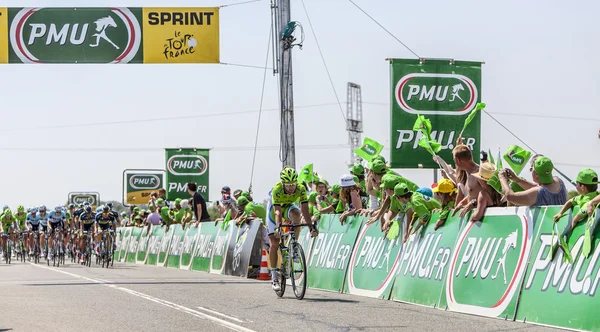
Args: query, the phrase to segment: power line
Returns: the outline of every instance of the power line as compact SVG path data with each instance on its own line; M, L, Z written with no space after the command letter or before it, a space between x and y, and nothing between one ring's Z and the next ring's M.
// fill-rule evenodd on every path
M76 152L80 153L84 152L97 153L140 153L155 152L159 151L164 152L164 148L104 148L100 147L96 148L95 147L85 148L31 148L23 147L19 148L7 147L0 147L0 151L23 152ZM297 146L296 149L307 150L325 150L348 149L348 144L332 144L330 145L311 145ZM252 151L256 148L253 146L225 146L223 147L214 147L209 149L215 151ZM279 146L257 146L256 150L279 150Z
M374 22L391 36L397 41L401 44L414 55L418 58L420 59L421 57L415 53L415 52L399 39L388 30L376 20L360 7L354 2L354 1L350 0L349 1L361 11Z
M266 82L267 70L267 66L269 58L269 54L271 43L272 38L273 26L271 25L269 32L268 42L266 55L264 69L262 84L260 102L255 139L253 156L252 163L250 181L248 192L252 193L252 189L253 177L255 168L256 156L259 135L263 103L264 99L264 94Z
M121 124L128 124L132 123L135 124L160 121L172 121L185 120L197 118L214 117L247 114L256 113L260 110L246 110L248 111L225 112L213 113L194 115L171 117L167 117L147 119L123 120L118 121L72 124L55 125L31 127L24 127L0 129L0 132L8 132L24 130L56 129L63 128L98 126ZM332 103L325 103L308 105L298 106L295 107L296 109L301 108L308 108L337 105L337 103L330 102ZM269 109L263 109L262 112L270 112L279 111L279 108L273 108Z
M265 67L263 66L249 65L245 64L229 63L223 62L219 62L220 65L235 66L240 67L253 68L264 69ZM267 67L267 69L272 69L270 70L274 69L272 68Z
M548 115L530 114L522 113L500 112L494 112L491 114L497 115L518 116L525 117L548 118L564 120L583 121L595 121L600 122L600 118L575 117L569 116L560 116Z
M262 1L264 0L249 0L251 1L247 1L235 3L227 4L219 6L219 8L222 8L235 6L240 5L253 3Z
M323 63L332 88L340 109L340 111L345 122L347 120L342 107L331 76L326 62L318 41L318 39L314 30L307 10L305 5L304 0L301 0L305 13L306 14L308 23L312 33L321 58Z

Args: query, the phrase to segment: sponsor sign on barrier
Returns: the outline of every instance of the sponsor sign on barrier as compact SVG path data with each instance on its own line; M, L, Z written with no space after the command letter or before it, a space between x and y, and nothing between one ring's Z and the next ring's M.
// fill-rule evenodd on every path
M119 262L125 262L126 257L130 239L131 239L132 229L134 228L128 227L126 228L120 228L121 232L123 232L123 238L118 249L119 255Z
M459 233L461 222L461 217L450 217L442 227L435 231L434 227L439 217L439 213L435 213L427 225L409 237L403 247L403 252L391 295L391 300L419 304L434 307L438 305L448 269L450 258L455 246L456 239Z
M482 222L473 223L468 222L460 231L455 248L450 257L449 266L445 286L440 303L440 307L448 306L448 310L490 317L514 318L519 293L531 250L535 223L534 216L531 210L523 207L517 208L488 208Z
M585 223L578 225L574 230L568 242L573 260L572 265L563 259L563 252L559 247L551 261L550 252L553 243L552 230L554 223L552 217L559 212L560 207L548 207L536 237L530 260L528 272L526 276L517 314L517 320L584 330L598 330L600 326L600 318L597 313L597 299L600 276L599 270L600 260L599 236L597 232L588 258L584 258L581 254L584 241ZM565 215L558 223L559 236L567 225L571 223L573 213L578 212L577 207L573 212ZM554 242L558 242L558 235L554 235Z
M200 222L197 242L192 260L191 267L192 270L210 272L210 265L216 238L220 230L220 226L215 226L213 222L206 222L201 224ZM194 225L189 227L195 227Z
M144 41L143 45L144 57L144 63L219 63L219 7L210 7L208 8L143 8L143 31Z
M194 250L196 246L197 241L199 232L198 228L192 225L188 224L185 230L186 231L183 242L183 247L180 258L180 263L179 267L185 270L189 270L191 266L193 258Z
M366 218L362 217L353 222L362 221L362 225L358 234L357 240L351 254L344 286L344 292L357 295L379 298L389 299L392 283L400 262L402 243L402 233L394 240L390 240L384 237L379 221L370 225L366 225Z
M233 232L229 226L224 229L221 228L222 222L219 222L217 226L218 230L213 246L213 249L210 261L210 273L217 274L225 274L225 266L227 261L227 257Z
M172 227L167 231L165 232L162 239L160 243L160 250L158 255L157 266L166 266L167 259L168 255L168 251L170 246L170 243L174 233L174 228Z
M364 219L358 216L349 217L344 225L340 224L339 215L324 215L318 223L319 236L312 241L312 246L304 246L308 272L308 287L341 292L344 285L345 275L354 245L363 220ZM303 230L305 234L303 239L310 238L310 234L307 228Z
M147 227L143 227L141 233L139 240L136 258L136 263L139 264L145 264L148 252L148 239L152 231L152 229L151 228L149 232Z
M119 261L121 256L121 251L122 245L124 238L124 229L117 229L115 241L115 245L114 258L112 258L116 261Z
M131 233L131 235L129 239L128 244L126 256L126 262L129 263L134 263L136 262L137 250L140 237L140 236L142 232L142 228L140 227L133 227Z
M160 251L162 239L164 235L165 231L165 227L158 227L152 226L151 234L148 240L147 251L148 251L146 260L145 264L150 265L157 265L158 257Z
M250 259L257 237L258 230L260 227L261 222L258 220L253 220L248 223L244 223L238 227L231 221L230 227L231 233L231 238L229 244L229 249L226 256L227 256L224 273L227 275L247 277Z
M166 264L166 267L179 268L180 260L180 254L182 250L183 242L185 234L184 229L183 231L180 224L176 224L169 227L173 229L173 233L170 244L168 252L168 256Z

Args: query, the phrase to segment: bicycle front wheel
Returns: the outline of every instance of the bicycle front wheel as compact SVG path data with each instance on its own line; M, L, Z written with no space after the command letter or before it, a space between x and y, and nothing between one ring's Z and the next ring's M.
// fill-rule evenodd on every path
M291 245L289 264L289 275L291 283L292 289L296 298L299 300L303 299L305 295L307 284L307 271L305 257L303 249L299 243L295 242Z

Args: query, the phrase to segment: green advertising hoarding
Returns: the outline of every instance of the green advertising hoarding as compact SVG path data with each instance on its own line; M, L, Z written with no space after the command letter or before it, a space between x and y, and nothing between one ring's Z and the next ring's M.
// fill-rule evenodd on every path
M158 255L157 262L157 266L166 266L167 259L169 252L168 252L170 245L170 243L174 233L174 229L172 226L167 232L166 228L163 236L160 242L160 249Z
M166 267L179 268L180 260L180 255L183 247L185 232L182 228L180 224L176 224L169 227L173 229L173 234L169 248L167 261L166 263Z
M516 320L581 330L590 330L597 331L600 327L600 318L597 314L597 302L596 296L600 282L599 266L600 262L600 234L596 232L589 257L585 258L581 255L584 239L585 223L579 224L573 231L568 242L573 260L572 265L563 259L563 251L559 248L551 261L550 254L552 243L558 242L558 235L552 236L552 230L554 223L552 217L559 212L560 207L548 207L536 237L531 256L528 273L525 279ZM558 230L560 235L567 224L571 223L573 213L577 213L578 207L573 212L565 214L558 222Z
M142 232L142 228L140 227L133 227L129 238L126 255L125 261L128 263L136 263L137 250L140 238Z
M151 234L148 240L147 253L145 264L150 265L157 265L158 255L160 251L162 239L164 235L165 231L165 227L160 227L152 226Z
M188 224L185 229L185 234L183 242L183 246L180 257L180 268L185 270L189 270L191 266L193 257L194 250L198 239L199 229L193 225Z
M199 233L191 265L191 270L199 271L210 272L211 264L211 260L216 239L220 229L221 228L216 226L211 222L206 222L199 225Z
M436 231L434 227L439 218L439 213L434 213L430 221L416 233L410 236L403 246L403 252L391 295L391 300L419 304L434 307L438 305L448 269L450 257L454 249L461 225L461 218L457 216L448 218L444 225Z
M395 240L389 240L382 231L379 221L369 225L366 224L366 217L359 217L354 220L362 224L358 233L356 242L350 256L344 287L344 292L351 294L378 298L389 299L393 281L398 268L400 264L400 259L402 251L402 231Z
M392 168L417 168L420 163L425 168L434 168L438 167L426 150L418 145L422 133L413 131L413 126L419 114L430 120L432 125L432 138L438 141L443 148L438 154L446 160L452 160L452 150L463 127L464 121L481 99L481 63L460 61L419 59L390 59L391 79L391 150L390 162ZM469 146L472 151L480 151L480 116L478 113L463 133L463 143ZM477 162L480 154L474 153L474 158Z
M171 201L177 198L186 199L190 199L190 194L188 193L186 184L189 182L195 182L198 187L198 192L204 196L205 200L209 200L208 194L209 192L209 149L183 148L177 148L175 149L166 149L166 171L167 199Z
M307 263L308 275L308 287L341 292L343 288L346 271L350 258L363 218L358 216L348 217L345 224L341 225L338 215L324 214L318 223L319 236L313 240L312 248L303 246L305 253ZM306 235L310 240L310 234L306 228Z
M105 8L8 8L10 26L9 35L9 63L143 63L142 44L142 29L140 24L142 16L142 8Z
M517 301L530 256L537 217L539 209L534 212L527 207L488 208L482 222L467 222L459 233L455 248L450 257L448 271L444 288L440 302L440 308L446 307L451 311L467 313L476 315L514 319Z

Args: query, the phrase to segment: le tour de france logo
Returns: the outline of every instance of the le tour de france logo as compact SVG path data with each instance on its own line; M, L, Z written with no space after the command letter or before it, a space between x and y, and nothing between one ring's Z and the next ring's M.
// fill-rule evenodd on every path
M17 13L12 21L10 28L10 42L17 57L24 63L94 62L99 63L129 63L138 52L142 37L139 21L129 9L125 8L24 8Z
M488 210L483 223L468 223L458 236L456 248L450 259L450 267L446 282L446 299L450 310L492 317L498 317L507 309L520 287L522 279L526 270L527 261L530 253L533 234L533 219L530 212L523 208L508 208L508 212L501 208Z
M199 155L174 155L169 158L167 162L167 167L170 173L174 175L200 175L204 174L207 170L208 166L208 162L203 156Z
M407 113L427 115L463 115L471 111L476 105L478 98L478 93L477 88L473 81L464 75L454 74L426 73L412 73L404 76L397 82L395 89L395 97L397 105Z

